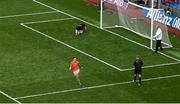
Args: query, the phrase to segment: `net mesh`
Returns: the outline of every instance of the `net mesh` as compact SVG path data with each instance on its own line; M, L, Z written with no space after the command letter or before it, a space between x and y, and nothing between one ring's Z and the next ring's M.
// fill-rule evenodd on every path
M163 21L165 21L164 16L164 11L160 9L153 9L153 11L149 8L140 6L136 4L124 2L125 5L121 4L121 2L112 2L112 0L104 0L103 2L102 21L102 27L105 28L122 27L127 29L143 37L148 39L152 39L151 36L151 28L153 31L153 35L155 35L156 29L156 25L159 25L163 33L163 37L162 42L163 47L172 47L172 45L169 39L169 38L166 25L163 24ZM155 42L153 39L153 49L155 46ZM153 25L151 21L151 20L153 17ZM148 47L150 46L149 44ZM121 1L123 0L119 0ZM151 26L152 24L152 28Z

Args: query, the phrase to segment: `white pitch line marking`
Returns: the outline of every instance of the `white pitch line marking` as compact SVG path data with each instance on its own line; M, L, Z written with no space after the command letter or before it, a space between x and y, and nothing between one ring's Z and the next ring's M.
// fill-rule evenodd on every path
M3 92L1 90L0 93L12 100L19 104L23 104L20 102L14 98Z
M175 58L164 53L160 52L157 53L160 53L162 55L174 60L177 60L175 61L180 62L180 59Z
M21 24L21 25L29 29L42 35L46 37L59 43L72 49L87 56L92 58L108 66L110 66L110 67L118 70L121 71L121 69L106 62L91 55L80 50L65 43L50 36L37 30L30 27L22 23Z
M26 24L30 24L43 23L49 22L62 21L74 19L75 18L65 18L61 19L55 19L51 20L39 21L31 22L21 23L21 25ZM150 68L155 67L166 66L170 65L179 64L180 62L175 62L171 63L167 63L163 64L151 65L145 66L142 68ZM126 69L122 69L119 71L128 71L134 69L132 68L128 68Z
M134 82L132 81L128 81L126 82L122 82L116 83L106 84L102 85L92 86L81 88L72 89L59 91L51 92L47 93L37 94L26 96L18 97L14 98L18 100L19 99L23 99L37 97L49 95L58 94L72 92L86 90L91 89L95 89L99 88L108 87L120 85L129 84ZM143 82L157 80L165 79L172 78L180 77L180 74L176 75L166 76L160 77L150 78L142 80Z
M75 18L63 18L61 19L56 19L50 20L40 21L30 22L22 23L25 24L31 24L44 23L49 22L62 21L74 19Z
M180 64L180 62L174 62L172 63L161 64L153 65L143 66L142 68L144 69L157 67L166 66L173 65ZM129 68L125 69L121 69L121 71L129 71L135 69L133 68Z
M60 13L68 16L76 19L83 22L95 27L99 29L101 29L100 27L95 25L91 23L81 19L77 17L62 11L57 9L45 4L40 2L36 0L32 0L35 2L46 7L56 11ZM117 36L122 38L133 43L148 49L151 50L153 50L148 47L144 45L133 40L127 38L123 36L121 36L121 35L114 32L110 31L106 29L102 29L103 30ZM169 58L178 62L180 62L180 59L178 59L168 55L161 52L159 52L160 54L164 56Z
M46 14L55 13L59 13L56 11L48 11L50 12L45 12L33 13L23 14L15 15L1 16L0 15L0 19L6 18L19 17L26 16L37 15Z
M21 23L24 24L32 24L41 23L52 22L61 21L75 19L73 18L64 18L62 19L55 19L51 20L39 21L31 22ZM175 62L171 63L167 63L163 64L151 65L145 66L142 68L150 68L155 67L166 66L170 65L179 64L180 62ZM132 68L129 68L125 69L121 69L121 71L128 71L134 69Z

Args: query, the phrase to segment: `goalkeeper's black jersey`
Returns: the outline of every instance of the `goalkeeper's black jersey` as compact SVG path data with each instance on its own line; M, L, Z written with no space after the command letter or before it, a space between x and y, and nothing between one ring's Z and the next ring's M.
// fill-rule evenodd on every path
M135 71L136 70L142 70L143 61L140 59L136 59L134 62Z

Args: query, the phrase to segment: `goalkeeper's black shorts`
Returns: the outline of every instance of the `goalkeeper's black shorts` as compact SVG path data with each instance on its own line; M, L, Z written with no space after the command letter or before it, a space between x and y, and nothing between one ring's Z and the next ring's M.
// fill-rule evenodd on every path
M134 74L142 74L142 70L134 70Z

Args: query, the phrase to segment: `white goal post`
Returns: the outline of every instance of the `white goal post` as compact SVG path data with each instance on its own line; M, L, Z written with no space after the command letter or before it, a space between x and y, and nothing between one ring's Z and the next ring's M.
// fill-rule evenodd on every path
M151 49L153 49L155 46L155 42L153 36L155 33L157 29L155 27L158 25L161 29L163 33L162 43L163 47L169 48L173 46L172 45L170 41L167 29L167 26L163 23L167 21L165 17L165 13L163 9L154 9L154 0L151 0L151 7L147 7L138 5L127 0L100 0L100 27L101 29L106 28L115 28L119 27L124 28L133 32L145 38L150 40L149 44L147 46Z

